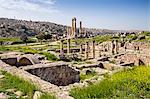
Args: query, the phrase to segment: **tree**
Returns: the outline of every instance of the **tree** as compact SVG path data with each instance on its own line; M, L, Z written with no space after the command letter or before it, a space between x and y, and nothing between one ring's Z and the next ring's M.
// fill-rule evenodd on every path
M48 40L52 38L52 35L50 33L44 32L46 33L41 33L36 36L37 39L41 41L41 45L43 40Z
M41 40L41 45L43 40L44 40L44 36L46 36L42 33L38 34L36 37L40 42Z
M44 35L44 39L47 40L51 39L52 37L52 35L48 33L47 33Z
M27 46L27 44L28 39L27 35L22 35L20 38L22 41L26 43Z

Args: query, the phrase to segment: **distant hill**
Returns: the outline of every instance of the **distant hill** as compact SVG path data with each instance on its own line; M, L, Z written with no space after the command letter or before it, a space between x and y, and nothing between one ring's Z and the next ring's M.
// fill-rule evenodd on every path
M33 36L37 35L37 34L45 32L61 35L63 35L63 33L66 33L66 28L67 26L54 23L48 22L32 21L20 20L4 18L0 18L0 37L18 37L22 35ZM85 28L86 32L90 35L95 35L108 34L112 34L118 32L115 30L116 31L105 29L93 29Z
M39 33L42 32L59 33L57 34L62 33L66 32L66 26L61 25L49 22L39 22L21 20L12 19L4 18L0 18L0 36L3 37L16 37L26 34L28 36L34 36Z

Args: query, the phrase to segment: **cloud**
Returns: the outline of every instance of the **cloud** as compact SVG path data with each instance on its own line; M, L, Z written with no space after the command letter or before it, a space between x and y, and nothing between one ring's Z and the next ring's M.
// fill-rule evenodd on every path
M34 12L32 11L37 12L44 12L51 13L58 12L58 11L55 7L55 0L0 0L0 7L6 10L10 10L21 11L29 11Z

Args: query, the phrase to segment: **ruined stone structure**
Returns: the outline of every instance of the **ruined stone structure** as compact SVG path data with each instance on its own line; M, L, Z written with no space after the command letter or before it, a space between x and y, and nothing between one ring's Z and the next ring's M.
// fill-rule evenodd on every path
M40 62L38 61L40 60L35 57L35 56L28 54L30 55L22 55L22 56L18 58L18 67L21 66L25 66L30 65L39 64Z
M69 56L70 52L70 43L71 43L70 39L67 39L67 53Z
M84 35L84 33L82 25L82 21L80 21L79 34L80 37L83 37Z
M19 63L18 62L16 57L11 57L13 58L5 58L1 59L2 61L10 65L15 66Z
M115 52L115 48L114 39L112 42L112 49L111 50L113 55Z
M57 66L42 67L37 68L37 67L33 69L28 69L27 71L32 74L37 76L44 80L56 85L60 86L64 86L75 83L75 82L79 82L80 80L79 73L80 72L73 69L70 67L67 66L69 65L64 65L60 66L62 65L59 66L55 65Z
M115 43L115 53L118 54L119 52L119 47L118 40L116 40Z
M80 47L80 54L83 54L83 44L81 44Z
M68 93L65 92L67 91L62 91L59 87L59 86L52 84L46 81L41 79L41 78L34 75L28 72L27 73L27 67L29 70L29 67L34 70L34 66L35 66L35 68L39 67L37 65L32 65L28 67L28 66L26 67L27 66L23 66L24 68L21 69L14 66L11 66L5 63L0 60L0 70L6 71L11 74L19 77L25 80L30 82L35 85L38 86L39 89L43 92L49 93L51 94L55 94L57 98L58 99L72 99L72 97L70 97ZM64 63L59 62L57 63L48 64L51 65L47 67L49 67L58 66L58 68L65 65ZM77 81L80 78L76 78L79 77L79 76L75 76ZM73 77L68 80L73 80L74 77L70 76ZM64 73L65 72L61 72L63 76ZM74 70L71 71L71 68L70 70L71 72L74 71ZM54 80L56 81L55 78ZM67 78L66 81L67 83ZM67 68L66 66L65 68ZM25 67L26 69L24 69ZM77 73L79 73L78 71ZM67 77L69 77L68 75ZM44 63L43 65L44 66ZM45 66L46 67L48 66ZM41 67L40 68L43 68ZM60 69L61 71L61 68ZM54 76L53 77L54 79ZM42 66L41 64L40 67L41 65Z
M82 21L80 21L80 33L82 33L82 28L83 30L82 25Z
M75 38L77 31L76 20L75 16L73 19L72 17L72 27L71 38Z
M2 57L1 60L6 63L13 66L17 66L17 67L30 65L39 64L40 63L38 58L33 55L28 54L26 55L12 56L6 57Z
M95 56L95 41L93 41L92 44L92 57L94 60Z
M86 42L85 47L85 59L89 59L89 42Z
M64 48L63 44L64 40L61 40L60 43L60 55L64 55Z

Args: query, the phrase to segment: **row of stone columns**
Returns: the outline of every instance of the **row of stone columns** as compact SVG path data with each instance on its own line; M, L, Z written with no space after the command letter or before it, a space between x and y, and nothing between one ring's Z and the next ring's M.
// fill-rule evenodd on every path
M71 49L70 44L71 46L71 40L69 39L67 39L67 54L69 55L71 52L70 47ZM61 40L60 43L60 54L63 55L64 55L64 48L63 44L64 40Z
M85 59L89 59L90 49L89 42L86 42L85 47ZM72 40L68 39L67 42L67 54L69 55L71 53L70 46L71 42L70 41ZM63 44L64 40L61 40L60 45L60 54L63 55L64 55L64 48ZM93 41L92 44L92 58L95 58L95 41ZM81 43L80 48L80 54L83 54L83 46Z
M112 53L113 54L118 54L119 52L119 45L117 39L115 42L113 39L112 44L112 51L111 49ZM89 59L90 49L89 42L86 42L85 45L85 59ZM71 52L71 51L70 48L71 50L70 44L71 46L71 40L69 39L67 39L67 54L68 56ZM95 41L92 41L92 57L94 60L95 56ZM64 55L64 51L63 42L65 40L61 40L60 47L60 54L63 55ZM81 44L80 47L80 54L83 54L83 44Z
M85 47L85 59L89 59L90 49L89 42L86 42ZM94 60L95 56L95 41L93 41L92 44L92 57ZM83 53L82 48L79 49L81 50L80 53ZM82 46L82 45L81 44L81 46Z
M64 40L61 40L60 43L60 55L64 55L64 48L63 44Z

